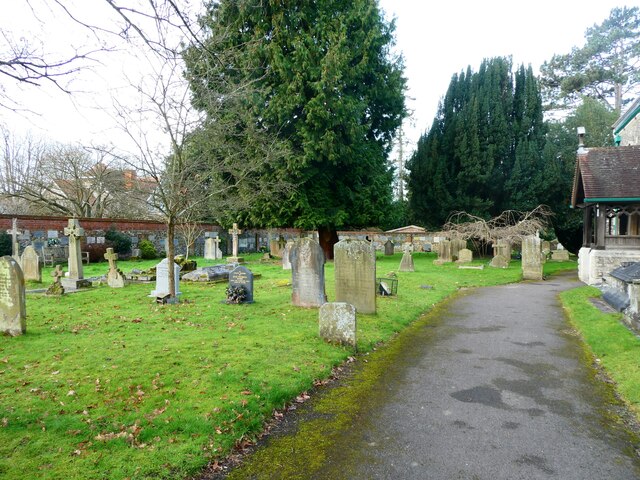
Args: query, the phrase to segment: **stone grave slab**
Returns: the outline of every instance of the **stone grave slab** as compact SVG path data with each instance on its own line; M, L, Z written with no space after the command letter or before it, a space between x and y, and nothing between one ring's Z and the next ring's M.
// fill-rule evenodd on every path
M233 269L229 274L229 285L227 291L227 303L254 303L253 273L247 268L241 265ZM236 299L236 301L229 301L231 292L238 288L244 289L244 299Z
M160 298L169 295L169 274L168 259L164 258L160 263L156 265L156 288L150 293L149 297ZM180 297L181 293L179 290L180 275L179 277L180 270L180 266L174 263L174 274L176 297Z
M335 296L337 302L345 302L355 306L357 312L364 314L376 314L376 262L375 251L372 244L364 240L345 239L334 244Z
M336 343L356 347L356 328L357 324L356 317L356 307L350 304L342 302L324 303L320 308L319 313L319 333L320 337L332 343Z
M16 260L10 256L4 256L0 258L0 332L5 335L16 336L26 333L26 308L25 285L22 271Z
M490 266L496 268L508 268L509 264L509 260L503 255L499 254L493 257L490 263Z
M541 247L541 239L536 235L531 235L524 238L522 242L522 264L523 280L542 280L543 276L543 265Z
M20 261L25 281L29 280L38 282L42 282L41 268L38 254L33 246L29 245L24 250L21 256L21 261Z
M469 263L473 261L473 252L469 249L465 248L458 250L458 260L456 260L456 263L460 264Z
M390 256L394 254L394 244L391 240L387 240L384 245L384 255L386 256Z
M291 265L292 277L292 304L296 306L307 307L319 307L326 302L324 270L325 256L318 242L308 237L296 240L291 248L289 256Z

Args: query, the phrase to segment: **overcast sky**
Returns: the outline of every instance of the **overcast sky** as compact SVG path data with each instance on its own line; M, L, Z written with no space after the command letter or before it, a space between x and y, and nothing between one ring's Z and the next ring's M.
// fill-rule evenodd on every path
M470 65L476 71L483 58L512 55L515 64L531 64L535 70L555 53L568 53L573 46L582 45L586 28L607 18L611 9L620 6L640 6L640 0L601 0L595 1L559 0L539 0L526 2L501 0L460 0L456 2L417 0L380 0L380 5L389 18L396 17L397 49L404 55L408 85L409 108L414 112L411 124L405 129L407 139L414 143L422 131L429 127L436 112L438 101L445 92L452 75ZM55 89L31 87L17 89L4 78L0 78L0 87L6 88L19 103L35 113L14 113L0 108L0 122L16 130L30 129L53 140L106 143L118 139L119 135L105 109L109 109L111 93L127 84L126 73L131 77L137 76L138 60L126 57L126 51L102 56L92 72L80 73L73 85L79 93L72 98ZM0 28L4 32L18 33L27 37L44 37L46 46L65 45L82 46L83 42L94 41L65 20L57 18L55 10L39 9L35 20L25 0L3 0ZM92 15L100 17L105 0L69 0L68 4L80 9L91 8ZM32 5L46 5L51 0L30 0Z

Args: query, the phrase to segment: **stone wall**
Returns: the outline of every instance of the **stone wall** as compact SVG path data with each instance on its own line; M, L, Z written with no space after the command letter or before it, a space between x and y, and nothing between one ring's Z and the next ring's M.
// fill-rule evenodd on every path
M589 285L600 285L604 282L611 282L612 278L609 274L612 270L627 262L636 262L640 261L640 250L599 250L586 247L580 249L578 257L578 274L581 281Z

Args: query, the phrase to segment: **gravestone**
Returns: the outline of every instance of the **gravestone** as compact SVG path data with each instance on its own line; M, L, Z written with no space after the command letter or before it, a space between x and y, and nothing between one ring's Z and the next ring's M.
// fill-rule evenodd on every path
M283 270L291 270L291 266L290 255L291 249L294 245L294 241L290 239L286 243L284 250L283 249L282 262Z
M504 256L500 254L498 254L493 257L490 263L490 266L496 268L508 268L509 264L509 263L508 259Z
M243 263L244 259L238 256L239 236L242 232L238 227L237 223L233 223L233 228L227 232L232 236L232 256L227 258L227 263Z
M543 266L541 248L541 239L536 235L529 235L523 239L522 246L522 264L523 280L542 280L543 276Z
M243 266L238 266L229 273L229 280L228 293L239 287L244 288L244 298L238 301L230 302L227 303L254 303L253 292L254 292L253 285L253 273L247 268Z
M18 263L20 259L19 248L18 236L21 232L18 231L17 226L17 218L12 218L12 229L6 232L11 235L12 239L12 256Z
M403 254L400 265L399 271L404 272L415 272L414 265L411 250L412 252L412 244L407 243L403 245Z
M68 271L68 277L61 279L62 286L68 291L91 286L91 282L83 278L83 267L81 255L81 240L84 236L84 230L80 225L77 219L72 218L68 220L68 225L64 230L64 234L68 236L69 244Z
M10 256L4 256L0 258L0 333L11 336L17 336L26 333L26 310L25 287L24 279L21 268L14 258Z
M40 282L42 281L41 271L39 257L34 247L30 245L23 250L20 261L25 281L30 280Z
M493 250L494 256L498 255L502 255L504 257L509 261L510 261L512 253L512 248L511 243L507 240L502 239L498 239L493 245Z
M169 274L168 259L164 258L160 263L156 265L156 288L150 293L149 297L160 298L166 297L169 293ZM174 278L175 282L176 298L182 293L179 290L179 282L180 278L179 274L180 270L180 266L174 263Z
M549 241L543 241L542 244L541 250L545 257L548 257L551 251L551 245Z
M465 249L466 249L467 245L467 244L466 240L465 240L457 238L451 240L451 256L452 260L456 260L459 258L459 254L460 250Z
M318 242L309 237L297 239L292 246L289 255L292 273L292 304L296 306L307 307L318 307L327 302L326 301L324 270L325 259L323 251Z
M215 245L213 237L209 237L205 239L204 248L204 258L210 260L215 260L216 258L214 248L215 250Z
M458 259L455 263L461 264L465 263L469 263L473 261L473 253L470 249L464 248L459 250L458 255Z
M441 265L445 263L448 263L452 262L451 249L451 241L443 239L434 246L439 257L433 262L436 265Z
M553 250L551 253L551 259L555 261L568 261L570 260L569 253L567 250L561 249L563 250Z
M320 308L319 313L319 333L320 337L332 343L336 343L356 347L356 309L353 305L342 302L324 303Z
M345 239L334 244L335 293L337 302L345 302L354 305L357 312L364 314L376 314L376 260L375 251L372 244L364 240Z
M390 256L394 254L394 243L389 239L384 245L384 255L386 256Z
M60 265L56 265L54 271L52 271L51 275L54 279L54 281L48 288L45 294L48 295L55 295L57 296L65 294L64 288L61 283L61 278L64 278L64 273Z
M108 260L109 264L109 270L107 274L107 283L109 287L116 288L121 288L125 286L125 280L124 276L121 271L117 268L116 261L118 258L118 254L113 252L113 248L109 247L103 257Z

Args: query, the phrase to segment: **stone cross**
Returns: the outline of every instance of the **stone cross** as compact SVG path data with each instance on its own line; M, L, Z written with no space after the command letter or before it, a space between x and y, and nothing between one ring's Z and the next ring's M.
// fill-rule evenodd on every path
M12 218L12 228L6 232L12 235L12 257L18 261L19 261L19 245L17 237L20 233L17 228L17 218Z
M83 236L84 238L84 229L79 224L78 220L73 218L68 220L68 227L64 227L64 234L69 237L69 278L74 279L83 279L83 271L81 255L81 246L80 241Z
M104 258L108 260L109 264L109 270L112 271L117 270L117 267L115 262L118 258L118 254L113 252L113 248L109 247L104 255Z
M238 227L237 223L233 223L233 228L228 231L228 233L232 235L232 256L234 257L238 257L238 237L242 232L242 231L238 229Z
M220 237L215 237L213 238L214 248L214 258L217 259L221 259L222 255L220 247L220 243L221 241Z
M61 267L60 265L56 265L55 269L54 270L51 274L51 275L54 279L54 283L60 283L61 278L64 277L64 272Z

